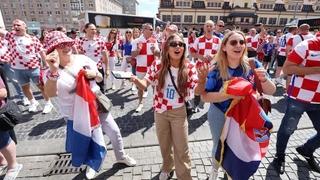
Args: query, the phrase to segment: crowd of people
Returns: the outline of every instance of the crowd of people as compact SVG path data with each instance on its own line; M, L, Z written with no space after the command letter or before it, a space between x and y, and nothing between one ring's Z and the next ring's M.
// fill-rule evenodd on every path
M320 124L317 118L320 112L320 34L309 33L310 26L306 24L289 27L288 32L282 32L281 28L272 33L262 24L251 28L247 34L237 30L224 29L225 23L221 20L214 22L209 20L204 23L202 35L198 36L196 31L190 30L186 43L176 24L168 23L162 30L159 26L154 30L152 25L147 23L140 28L127 29L123 36L118 29L111 29L106 36L100 34L95 25L91 23L86 24L81 37L73 30L69 38L66 34L66 29L62 27L49 31L44 30L40 39L28 34L26 25L24 21L17 19L13 22L12 32L0 28L0 59L4 75L0 80L0 106L4 105L10 91L5 83L7 79L12 83L18 97L28 109L30 113L38 111L39 102L35 99L30 87L31 80L37 85L45 101L42 113L50 113L53 107L50 98L56 97L60 112L67 122L67 136L79 137L68 127L73 125L77 111L77 97L78 77L83 72L92 92L106 92L107 83L111 89L124 88L129 84L133 95L138 95L138 103L135 111L140 112L144 107L144 100L148 95L148 86L153 86L153 103L155 126L163 162L159 180L169 179L175 170L178 179L191 180L191 159L188 146L188 119L185 102L191 100L195 103L194 112L199 112L202 108L201 103L210 103L207 115L213 142L212 153L212 170L208 179L217 180L218 170L221 165L215 157L225 121L225 114L235 102L241 101L244 97L228 94L224 88L233 78L241 78L251 83L254 88L259 85L253 80L256 75L264 93L272 95L280 85L286 90L287 108L278 132L275 157L273 165L280 175L285 172L285 150L290 136L296 129L301 116L305 111L311 120L317 133L303 145L297 148L297 152L305 158L313 170L320 172L320 169L313 154L320 145ZM97 112L101 131L109 137L113 147L117 162L132 166L137 165L136 161L125 152L121 133L110 112L91 111L92 107L97 107L97 103L89 108L90 117L87 121L92 124L92 112ZM0 131L0 173L6 172L5 179L15 179L23 165L16 162L14 135L13 131ZM130 82L116 79L111 73L117 64L121 64L121 71L132 71ZM88 179L94 178L100 167L84 162L87 166L86 175ZM249 61L254 61L254 69L250 68ZM116 87L116 81L120 81L120 87ZM281 82L285 79L286 83Z

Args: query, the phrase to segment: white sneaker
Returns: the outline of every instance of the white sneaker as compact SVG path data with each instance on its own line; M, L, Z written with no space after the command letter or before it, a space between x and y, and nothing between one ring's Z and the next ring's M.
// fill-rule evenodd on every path
M143 98L146 98L148 95L148 91L144 91L143 94Z
M91 167L87 166L86 170L86 174L85 174L87 179L93 179L96 175L97 172L93 169Z
M130 167L132 167L136 165L136 161L131 157L128 155L124 155L124 158L121 160L119 160L116 162L124 164Z
M143 104L139 104L136 110L136 112L140 112L142 109L143 108Z
M37 110L37 106L38 108L39 102L37 101L35 101L29 105L29 107L28 111L31 112L36 112Z
M137 88L135 84L133 84L131 90L133 91L137 91Z
M214 168L212 168L211 172L210 172L208 180L216 180L218 176L218 170Z
M23 97L22 101L24 106L26 106L30 105L30 102L27 97Z
M23 167L23 165L21 164L17 164L15 168L11 169L8 170L3 180L15 180L17 177L20 171Z
M169 173L168 173L161 171L160 175L159 176L159 180L166 180L170 179L173 175L173 171Z
M51 101L48 102L47 101L42 112L44 114L50 113L53 108L53 103L52 105Z
M116 89L115 85L113 83L111 89L114 90Z

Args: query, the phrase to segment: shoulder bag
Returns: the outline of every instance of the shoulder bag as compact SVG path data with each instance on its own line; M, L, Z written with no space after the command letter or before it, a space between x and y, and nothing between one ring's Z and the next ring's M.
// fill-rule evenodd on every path
M189 118L194 112L194 107L192 101L188 100L186 101L185 99L180 93L177 87L173 78L172 73L170 68L168 68L169 73L170 77L171 80L175 89L179 95L180 97L184 99L186 109L187 117Z

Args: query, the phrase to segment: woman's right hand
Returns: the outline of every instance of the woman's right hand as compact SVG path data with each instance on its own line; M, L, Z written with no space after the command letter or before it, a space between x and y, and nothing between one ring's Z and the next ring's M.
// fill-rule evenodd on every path
M46 56L46 61L48 65L51 72L55 72L58 71L60 60L59 62L59 57L57 52L55 51L53 51L53 52Z
M206 80L209 70L209 66L208 64L203 62L197 61L196 66L198 77L199 80Z

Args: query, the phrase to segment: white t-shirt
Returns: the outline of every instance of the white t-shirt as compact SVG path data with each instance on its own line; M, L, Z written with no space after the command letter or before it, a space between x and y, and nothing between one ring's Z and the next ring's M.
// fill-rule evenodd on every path
M74 77L64 69L59 69L58 71L60 76L59 77L57 81L57 95L59 110L62 115L67 118L72 119L74 110L75 92L71 93L70 92L74 90L76 86L76 82L75 77ZM86 56L82 55L72 55L74 59L74 62L71 67L68 67L68 69L72 74L77 75L80 70L83 69L84 66L88 68L88 69L92 69L97 71L97 67L95 62ZM96 84L95 80L91 80L93 81L90 81L91 89L94 91L99 90L99 86Z

